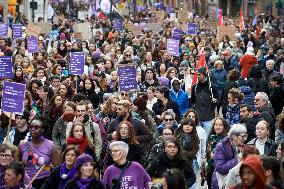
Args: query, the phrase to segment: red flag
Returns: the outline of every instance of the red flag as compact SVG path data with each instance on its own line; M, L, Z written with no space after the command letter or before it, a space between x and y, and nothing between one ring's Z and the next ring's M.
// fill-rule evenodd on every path
M240 31L243 31L245 29L245 25L244 20L242 8L240 10L240 26L239 24Z
M206 63L204 52L202 52L202 55L201 53L200 58L197 65L196 66L194 75L192 80L192 84L191 89L192 87L197 81L197 70L201 67L206 67L206 71L208 72L208 67Z
M218 22L218 26L224 26L223 18L222 13L222 9L219 9L219 13Z

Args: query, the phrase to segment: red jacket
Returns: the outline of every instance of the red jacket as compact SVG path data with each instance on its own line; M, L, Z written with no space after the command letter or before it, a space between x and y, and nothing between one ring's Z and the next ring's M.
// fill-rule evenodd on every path
M242 56L239 62L239 64L241 68L241 75L243 78L247 78L248 76L248 74L250 70L253 66L254 65L258 63L257 58L254 56L256 55L246 54Z

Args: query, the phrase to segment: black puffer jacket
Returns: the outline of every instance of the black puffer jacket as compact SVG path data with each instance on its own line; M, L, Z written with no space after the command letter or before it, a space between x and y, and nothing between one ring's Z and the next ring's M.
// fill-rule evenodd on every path
M265 142L264 151L264 155L271 156L276 156L276 150L277 144L270 139L269 139ZM257 140L257 138L252 139L249 143L248 141L247 145L254 145L254 147Z
M152 161L146 170L151 177L160 178L162 178L163 173L166 171L168 170L166 169L176 168L182 171L185 177L187 185L187 187L190 187L195 183L196 177L193 170L192 161L190 160L185 160L180 157L175 158L170 160L165 152L164 153L158 156L158 158Z

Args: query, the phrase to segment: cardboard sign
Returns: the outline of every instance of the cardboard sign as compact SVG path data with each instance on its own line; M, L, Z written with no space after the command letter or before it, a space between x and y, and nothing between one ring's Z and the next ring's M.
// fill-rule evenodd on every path
M6 37L4 38L8 37L8 29L9 27L7 23L3 23L1 24L0 25L0 37Z
M22 25L20 24L14 24L12 25L13 35L14 40L15 39L22 38Z
M184 23L188 22L188 18L189 14L188 11L186 11L180 10L178 13L178 20L181 22L186 22Z
M84 40L88 40L92 38L92 36L90 24L89 22L84 22L86 23L82 23L76 24L73 26L74 32L75 33L81 32L82 34L82 39Z
M197 24L193 23L188 23L188 34L195 35L197 31Z
M52 24L48 22L36 22L38 23L34 23L32 24L36 25L39 29L40 27L41 33L46 34L47 34L51 33L52 29Z
M142 30L141 26L138 25L134 25L130 28L128 29L133 32L134 36L138 36L138 35L142 34Z
M70 55L70 75L82 75L84 73L85 57L85 53L83 52L71 52Z
M114 22L114 30L117 31L122 31L123 29L123 20L119 19L115 19Z
M4 81L3 90L3 94L1 103L2 111L15 113L18 114L22 114L24 110L24 104L26 85L24 84L12 82Z
M222 38L226 35L228 35L230 39L231 40L235 39L235 36L236 30L235 26L218 26L217 29L217 41L222 41Z
M8 78L12 79L13 77L14 76L12 66L13 68L12 61L12 57L10 56L0 56L0 79L4 79Z
M38 38L33 36L32 37L28 37L27 40L27 48L29 53L33 53L38 52L39 48L38 50Z
M167 52L171 55L175 56L179 56L179 40L169 39L168 38L167 45Z
M134 64L119 64L118 67L118 72L117 70L119 81L119 90L122 91L132 91L137 89L136 71L136 68Z
M40 28L37 26L31 23L27 26L26 32L28 36L37 36L35 37L39 36L39 35L41 32L41 28Z
M160 25L156 23L147 23L147 29L148 31L151 30L154 32L160 32L162 29L161 25Z

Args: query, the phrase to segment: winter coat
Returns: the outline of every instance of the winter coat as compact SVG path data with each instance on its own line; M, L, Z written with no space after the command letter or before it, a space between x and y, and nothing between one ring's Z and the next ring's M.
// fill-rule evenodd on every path
M268 83L264 78L248 78L248 80L247 80L249 87L250 85L252 90L253 90L255 94L258 92L266 92L264 93L269 94L269 90Z
M258 111L254 114L260 115L260 117L267 121L269 123L270 127L270 132L271 136L269 136L273 139L275 138L274 133L275 135L275 124L276 120L275 119L275 115L274 111L272 107L266 106L266 107L256 110Z
M266 68L265 67L262 71L263 78L267 81L269 80L269 77L277 75L282 75L280 73L274 70L269 70Z
M151 150L149 154L147 162L150 163L154 160L157 159L158 156L164 152L165 146L165 142L160 142L162 143L156 144L154 145Z
M178 105L180 112L181 116L182 115L189 109L190 105L189 106L189 101L187 93L180 89L178 92L175 92L172 88L170 91L170 99L176 102Z
M95 147L95 153L98 161L100 158L100 156L102 148L102 140L100 132L100 129L97 123L93 122L92 121L90 117L89 120L85 123L83 123L83 125L85 129L87 137L87 138ZM66 130L66 136L68 136L68 138L73 124L73 122L69 122L67 125Z
M232 125L240 122L240 104L238 104L233 107L228 105L226 109L227 110L226 115L226 120L230 126L230 127L234 126Z
M284 134L282 130L278 129L276 129L275 136L275 143L280 144L284 143Z
M265 141L264 151L264 155L271 156L276 156L276 150L277 146L275 142L274 143L271 139L267 139L266 143ZM246 144L248 145L253 145L255 146L257 139L258 138L255 138L253 139Z
M176 120L179 121L181 118L181 116L178 104L175 101L169 100L166 106L166 107L163 105L162 101L158 99L156 103L153 105L152 109L155 113L157 115L162 115L162 113L168 109L172 109L176 116Z
M252 54L247 54L246 52L246 54L242 56L239 62L239 64L241 68L241 75L243 78L247 78L249 71L252 67L254 65L258 63L256 56Z
M211 79L212 83L216 88L218 90L222 90L224 88L225 82L227 79L227 72L224 68L220 69L215 68L211 70Z
M241 120L240 123L245 125L247 129L248 138L247 138L246 142L248 142L254 138L256 137L255 130L256 132L256 124L261 120L260 116L257 116L253 115L253 117L245 119L246 120Z
M195 183L196 177L193 170L192 161L188 160L185 160L180 157L177 157L173 159L168 158L167 154L164 152L156 159L153 160L150 164L146 170L148 174L152 177L157 178L162 178L163 173L166 171L168 170L166 169L176 168L182 171L185 177L186 183L188 187L192 186Z
M245 159L242 164L240 168L240 174L242 177L242 170L244 166L247 166L252 169L255 175L255 186L252 188L259 189L276 189L273 187L269 187L271 186L266 185L266 180L265 171L262 165L262 163L258 156L257 156L253 155L255 156L250 156ZM244 186L240 183L235 186L229 188L231 189L249 189L248 187Z
M214 189L218 189L218 183L216 175L216 171L217 172L222 175L227 175L230 169L237 165L238 161L236 157L236 153L234 150L229 138L227 137L226 136L223 140L218 143L215 149L214 156L215 170L213 174L212 179L211 188Z
M269 97L270 101L275 112L275 115L279 115L282 111L284 106L284 83L283 83L278 86L280 87L272 88L272 90L270 92Z
M104 186L102 182L95 179L93 179L87 188L88 189L104 189ZM73 179L68 182L67 183L64 188L65 189L80 189L78 185L77 184L75 179Z
M207 121L212 120L215 116L215 111L216 103L213 103L212 100L212 95L216 100L217 98L216 91L214 87L212 87L212 93L214 94L211 94L211 91L210 86L208 81L207 81L203 83L196 83L192 88L191 103L194 108L197 112L200 117L200 120L203 121Z
M55 124L52 131L52 140L57 147L61 148L62 146L66 144L66 130L67 124L65 124L63 118L59 118Z
M97 109L99 105L100 101L99 95L93 90L88 90L86 89L82 91L82 95L83 93L87 98L87 99L91 101L92 104L94 109Z

